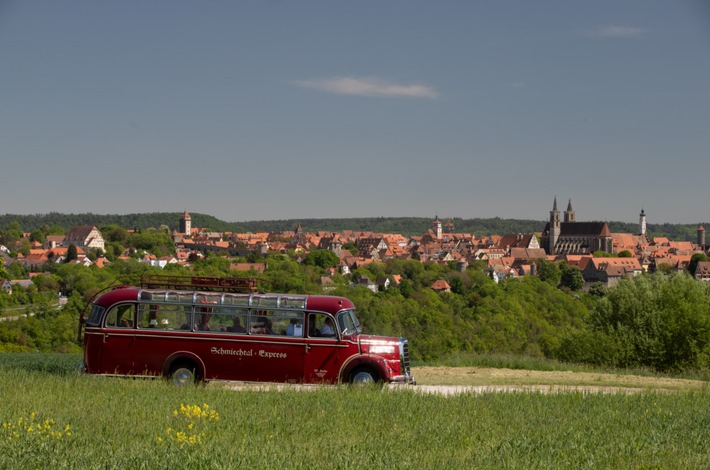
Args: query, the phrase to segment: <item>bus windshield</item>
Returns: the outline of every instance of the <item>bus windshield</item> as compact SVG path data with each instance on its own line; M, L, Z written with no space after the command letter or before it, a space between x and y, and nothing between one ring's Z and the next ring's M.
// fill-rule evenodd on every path
M344 310L339 313L337 318L340 329L342 335L357 333L361 333L360 324L355 315L354 310Z

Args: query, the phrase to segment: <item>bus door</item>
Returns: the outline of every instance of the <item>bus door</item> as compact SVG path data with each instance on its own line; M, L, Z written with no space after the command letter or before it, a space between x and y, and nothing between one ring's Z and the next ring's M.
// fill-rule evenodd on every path
M343 361L341 352L348 346L339 340L337 329L333 318L328 315L319 313L309 313L308 317L306 341L306 351L304 365L304 381L311 383L335 383L338 379L338 373Z
M107 313L101 336L98 361L98 373L109 374L128 374L137 372L133 356L136 336L135 323L135 304L131 303L114 305ZM95 342L99 338L94 338Z

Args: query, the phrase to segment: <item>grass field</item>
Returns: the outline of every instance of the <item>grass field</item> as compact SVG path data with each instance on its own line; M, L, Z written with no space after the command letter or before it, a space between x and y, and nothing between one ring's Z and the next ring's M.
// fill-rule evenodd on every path
M679 387L672 393L648 391L633 394L535 393L491 393L442 396L374 388L330 387L309 392L232 390L217 385L176 388L161 380L114 379L83 376L75 371L79 356L0 354L0 468L376 468L708 468L710 460L710 393L703 388Z

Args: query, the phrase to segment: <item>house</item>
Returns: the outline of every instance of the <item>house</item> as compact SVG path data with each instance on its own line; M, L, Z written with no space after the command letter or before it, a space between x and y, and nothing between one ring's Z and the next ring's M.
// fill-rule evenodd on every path
M379 289L380 291L384 291L388 289L391 283L390 277L386 276L382 276L377 279L378 290Z
M606 287L610 287L618 283L621 278L627 276L637 276L643 272L643 268L637 259L633 258L617 258L595 257L583 257L579 264L579 267L586 283L592 283L599 282L603 283Z
M66 234L62 243L65 248L73 244L78 248L87 249L98 249L102 251L105 249L105 243L102 235L96 226L79 226L73 228Z
M334 281L330 277L324 276L325 277L320 277L319 282L319 284L324 292L332 291L332 290L336 289L336 287Z
M710 282L710 261L706 261L702 262L698 262L696 268L695 273L693 273L695 279L702 280L700 281Z
M539 249L540 245L537 238L534 234L519 234L507 234L501 237L497 242L495 246L497 248L507 250L514 248Z
M438 280L434 282L434 283L431 287L434 291L438 293L443 292L450 292L451 288L449 284L444 280Z
M63 246L63 244L65 237L64 235L48 235L45 239L44 247L48 249L59 247Z
M31 279L22 279L20 280L4 280L0 285L0 289L1 289L9 294L12 294L13 288L18 287L27 288L35 284L33 282Z
M378 285L372 281L366 276L361 276L358 280L356 284L356 285L361 287L365 287L370 290L374 293L378 293Z

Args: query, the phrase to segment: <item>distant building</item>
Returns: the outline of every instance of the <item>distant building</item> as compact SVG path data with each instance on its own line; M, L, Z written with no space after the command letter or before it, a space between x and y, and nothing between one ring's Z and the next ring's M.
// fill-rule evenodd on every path
M704 262L698 262L696 268L694 275L695 279L702 280L700 281L710 282L710 264L709 260Z
M434 282L434 284L430 287L436 292L450 292L451 288L449 284L444 280L438 280Z
M182 217L180 218L179 225L179 232L186 235L191 235L192 225L191 217L187 210L185 210Z
M557 208L557 201L555 197L549 221L542 232L541 245L547 251L548 255L581 254L591 254L596 251L604 251L612 254L613 246L612 235L606 222L578 222L570 200L567 209L564 213L564 222L560 218L560 213Z
M99 249L103 251L105 248L105 242L101 233L96 226L79 226L70 230L65 236L62 242L63 247L68 247L71 245L85 250L90 249Z
M643 272L642 266L636 258L597 258L589 256L590 257L583 257L580 261L579 266L586 283L602 282L605 286L610 287L618 283L621 278L628 276L637 276Z

